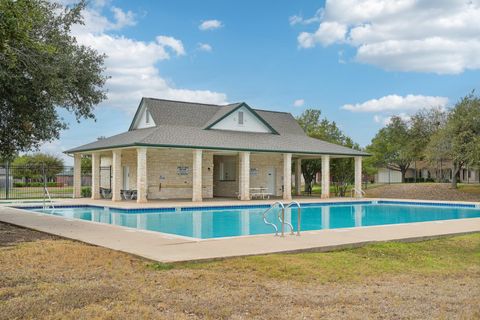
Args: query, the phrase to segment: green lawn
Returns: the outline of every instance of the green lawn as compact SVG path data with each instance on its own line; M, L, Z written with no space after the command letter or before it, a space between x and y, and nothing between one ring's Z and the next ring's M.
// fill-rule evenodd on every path
M0 223L0 262L0 315L0 319L127 319L131 318L148 319L337 319L433 319L480 319L480 233L412 243L393 242L369 245L361 248L324 253L281 254L245 257L206 262L169 264L155 263L127 254L74 241L61 239Z
M9 189L9 199L22 199L43 198L44 191L42 187L15 187ZM48 187L47 189L52 197L72 197L73 193L73 187ZM4 198L6 190L4 188L0 188L0 198Z

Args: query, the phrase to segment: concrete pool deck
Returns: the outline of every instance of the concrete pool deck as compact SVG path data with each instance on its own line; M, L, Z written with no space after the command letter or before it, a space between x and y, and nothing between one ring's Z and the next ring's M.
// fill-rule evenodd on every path
M358 246L368 243L393 240L412 241L447 235L480 232L480 218L463 219L388 225L312 231L302 232L301 237L287 235L283 238L272 235L257 235L241 237L199 240L190 238L183 238L155 232L129 228L32 212L0 205L0 221L80 241L87 243L125 252L160 262L174 262L213 259L239 256L286 252L317 251L325 251L348 247ZM273 203L274 200L261 201L247 202L236 201L216 202L215 205L228 205ZM70 201L62 201L63 204L93 204L92 201ZM166 207L166 202L153 202L153 207ZM191 205L202 205L211 206L212 202L197 203L187 202ZM311 202L333 202L335 199L322 200L315 198ZM106 206L118 207L117 203L107 202ZM187 206L179 202L170 202L176 206ZM417 202L443 202L441 201L427 201L411 200ZM369 201L378 199L355 199Z

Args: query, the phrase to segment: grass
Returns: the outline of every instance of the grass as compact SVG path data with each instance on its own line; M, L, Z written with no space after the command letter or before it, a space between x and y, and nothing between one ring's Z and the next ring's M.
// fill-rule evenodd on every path
M217 261L190 263L154 263L126 254L67 240L45 239L0 247L0 319L57 318L108 318L112 319L143 318L207 319L232 318L286 319L300 318L479 318L480 280L480 233L413 243L392 242L370 245L360 248L324 253L280 254L237 258ZM10 238L15 231L7 230Z
M480 184L460 184L459 183L458 188L461 192L463 192L475 195L480 195Z

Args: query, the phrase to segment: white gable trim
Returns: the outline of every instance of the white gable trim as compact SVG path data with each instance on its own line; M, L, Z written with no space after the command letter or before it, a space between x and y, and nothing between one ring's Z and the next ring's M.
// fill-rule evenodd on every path
M133 130L138 129L147 128L156 126L155 122L154 122L153 118L147 109L145 104L142 100L142 103L140 107L139 106L139 111L136 116L134 120L134 123L132 128Z
M211 127L211 129L221 130L238 131L246 132L267 133L272 133L271 129L267 126L253 113L246 107L242 106L227 116ZM243 113L243 123L241 123L242 117L239 113Z

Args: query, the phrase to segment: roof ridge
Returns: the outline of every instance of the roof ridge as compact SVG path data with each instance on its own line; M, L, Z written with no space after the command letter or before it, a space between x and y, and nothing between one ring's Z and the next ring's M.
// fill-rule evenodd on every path
M268 112L275 113L287 114L291 114L290 112L282 111L269 110L263 109L258 109L252 108L253 110L258 111Z
M189 104L193 104L209 106L222 107L228 106L236 103L225 104L221 105L222 104L213 104L190 101L175 100L158 98L150 97L143 97L143 99L148 99L162 101L173 102Z

